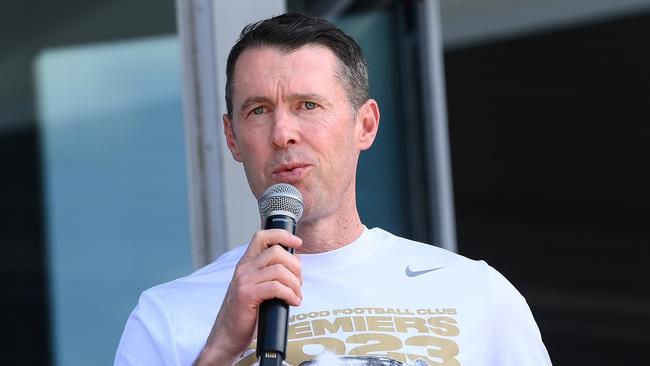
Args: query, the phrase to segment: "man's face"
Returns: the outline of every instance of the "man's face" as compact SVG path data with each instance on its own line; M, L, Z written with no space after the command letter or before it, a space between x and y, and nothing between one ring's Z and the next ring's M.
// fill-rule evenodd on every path
M295 185L301 192L305 202L305 211L302 221L309 221L330 215L354 203L354 185L356 168L359 152L370 147L376 133L379 115L376 103L373 99L365 103L355 117L345 90L335 73L339 61L328 48L308 45L288 53L269 47L259 47L246 50L239 57L235 65L232 122L224 115L224 127L228 145L235 159L243 163L249 184L254 195L258 199L270 185L281 182Z

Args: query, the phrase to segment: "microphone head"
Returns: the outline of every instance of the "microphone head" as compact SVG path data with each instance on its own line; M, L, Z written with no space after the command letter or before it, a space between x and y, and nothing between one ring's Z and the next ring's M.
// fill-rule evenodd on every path
M279 183L273 185L266 190L258 202L260 214L264 222L269 217L275 215L286 215L292 217L297 223L302 215L304 207L303 200L300 191L292 185L284 183Z

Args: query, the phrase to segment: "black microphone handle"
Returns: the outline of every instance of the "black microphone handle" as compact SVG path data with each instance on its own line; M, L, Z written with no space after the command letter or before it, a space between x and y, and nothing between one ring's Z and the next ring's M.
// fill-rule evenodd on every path
M280 299L275 298L263 301L259 308L257 340L257 345L256 354L259 359L259 366L280 366L286 357L287 334L289 315L289 305ZM264 221L264 229L282 229L294 234L296 230L296 222L290 217L286 215L271 215ZM284 248L293 254L294 248Z

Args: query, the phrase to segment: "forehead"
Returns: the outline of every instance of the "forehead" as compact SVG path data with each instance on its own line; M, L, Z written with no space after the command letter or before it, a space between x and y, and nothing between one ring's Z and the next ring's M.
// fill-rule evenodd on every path
M251 93L276 93L279 87L284 90L299 93L311 93L319 91L324 91L331 88L342 88L337 73L340 64L338 59L331 50L323 46L315 45L306 45L290 52L286 52L278 48L268 46L251 48L244 51L236 61L234 75L234 99L245 98Z

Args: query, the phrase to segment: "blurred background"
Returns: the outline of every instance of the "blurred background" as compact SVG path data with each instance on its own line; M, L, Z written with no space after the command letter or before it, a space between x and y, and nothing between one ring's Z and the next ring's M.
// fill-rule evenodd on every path
M650 47L650 0L575 0L295 1L284 2L286 9L328 17L357 39L369 60L371 92L382 108L382 126L375 146L361 157L359 205L366 226L382 226L399 235L438 244L440 236L431 202L440 202L431 170L433 141L427 135L431 105L443 113L448 133L455 238L443 245L473 259L483 259L504 274L529 301L554 365L635 364L643 360L650 336L650 270L644 264L650 253ZM173 0L62 0L57 2L4 0L0 8L0 244L0 306L4 362L34 365L110 365L125 321L143 289L190 273L197 265L193 228L190 140L184 119L183 46L179 39L177 5ZM444 75L438 80L444 88L431 91L423 81L429 77L421 43L432 22L422 22L423 3L434 4ZM223 4L216 0L211 4L217 14Z

